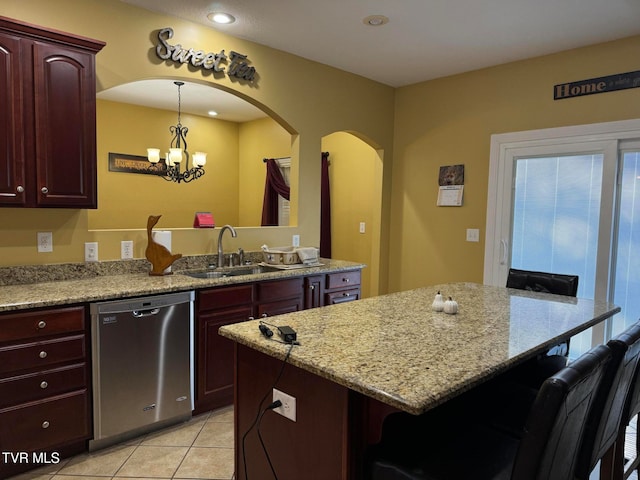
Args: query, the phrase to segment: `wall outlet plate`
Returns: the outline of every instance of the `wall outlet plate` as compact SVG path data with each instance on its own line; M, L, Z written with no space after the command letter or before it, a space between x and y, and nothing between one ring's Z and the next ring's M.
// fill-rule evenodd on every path
M88 262L97 262L98 260L98 243L96 242L86 242L85 245L85 261Z
M133 259L133 241L129 240L127 241L121 241L121 259Z
M280 400L283 405L277 408L273 409L273 411L295 422L296 422L296 398L285 393L277 389L273 388L273 401Z
M295 247L299 247L300 245L300 235L299 235L295 234L297 235L292 235L292 246Z
M44 253L53 252L52 236L52 232L37 232L37 244L38 252Z

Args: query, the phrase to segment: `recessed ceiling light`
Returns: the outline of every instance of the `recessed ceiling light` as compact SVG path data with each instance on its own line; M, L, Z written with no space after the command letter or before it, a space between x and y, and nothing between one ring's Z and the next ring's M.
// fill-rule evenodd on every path
M212 12L207 15L207 18L211 21L218 24L227 24L234 23L236 19L231 15L226 13L220 12Z
M210 116L217 116L218 114L217 112L212 110L213 111L209 111L208 114Z
M371 15L364 18L363 21L364 24L370 26L381 26L389 22L389 18L383 15Z

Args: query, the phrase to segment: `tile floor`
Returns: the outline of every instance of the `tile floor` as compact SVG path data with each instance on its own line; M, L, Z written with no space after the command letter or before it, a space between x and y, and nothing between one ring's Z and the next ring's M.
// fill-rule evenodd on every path
M58 464L13 477L9 480L116 480L120 479L135 480L141 479L148 480L184 479L229 480L233 478L234 470L234 452L233 407L228 407L195 417L188 422L145 435L95 452L83 454L62 461Z
M91 453L82 454L62 461L58 465L46 467L13 477L6 480L116 480L120 479L135 480L232 480L234 476L234 451L233 408L229 407L195 417L188 422L130 440L121 444ZM635 450L635 439L637 434L635 419L627 429L625 447L627 457L633 457ZM592 474L589 480L598 480L599 476L597 467ZM637 472L633 472L628 480L638 480Z

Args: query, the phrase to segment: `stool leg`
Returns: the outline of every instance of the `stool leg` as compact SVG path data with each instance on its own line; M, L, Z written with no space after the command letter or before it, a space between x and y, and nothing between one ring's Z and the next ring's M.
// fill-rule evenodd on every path
M600 473L599 480L614 480L615 460L616 458L617 442L611 446L600 460Z
M613 469L612 476L613 480L623 480L625 477L624 450L625 437L626 425L623 425L620 429L618 436L615 443L613 455Z

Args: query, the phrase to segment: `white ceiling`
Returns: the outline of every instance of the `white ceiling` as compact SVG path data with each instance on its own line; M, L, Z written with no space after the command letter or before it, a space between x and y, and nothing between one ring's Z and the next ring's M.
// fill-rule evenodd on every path
M235 36L285 51L395 87L401 86L491 66L640 34L640 0L217 0L121 0L126 3L203 24ZM163 88L142 83L134 97L139 99L143 92L152 97L146 101L152 103L164 100L169 109L175 109L177 102L177 88L168 80ZM220 96L217 102L236 100L232 95L199 85L189 84L182 88L184 112L191 111L190 92L202 88L210 95ZM213 10L228 12L238 19L231 25L215 26L205 16ZM370 15L386 15L390 22L380 27L366 26L361 20ZM221 110L219 118L240 121L262 116L260 111L251 106L252 111L237 117L225 117ZM193 99L194 107L204 108L202 92L197 92ZM120 92L101 92L100 97L118 100ZM581 80L567 77L566 81Z
M640 34L640 1L636 0L216 0L122 0L127 3L204 24L232 35L288 52L396 87L486 67ZM214 26L205 16L214 9L235 15L237 22L224 26ZM378 27L365 26L362 21L367 16L375 14L386 15L390 20L388 24Z

